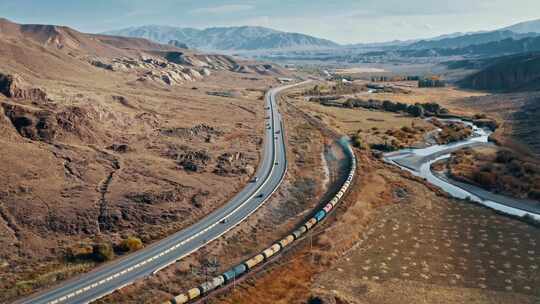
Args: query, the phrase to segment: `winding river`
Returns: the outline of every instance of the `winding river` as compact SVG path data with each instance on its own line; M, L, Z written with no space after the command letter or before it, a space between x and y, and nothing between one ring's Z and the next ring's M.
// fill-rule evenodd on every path
M441 120L442 121L454 121L463 123L473 128L473 135L468 139L454 143L445 145L433 145L426 148L416 149L406 149L384 154L384 160L412 173L412 174L425 179L432 184L440 188L455 198L470 200L503 213L520 217L528 216L540 222L540 204L532 201L513 198L492 193L475 186L455 181L450 179L444 175L436 174L431 170L431 165L440 160L449 158L452 152L463 148L484 145L490 145L488 138L492 132L481 128L471 123L457 119Z

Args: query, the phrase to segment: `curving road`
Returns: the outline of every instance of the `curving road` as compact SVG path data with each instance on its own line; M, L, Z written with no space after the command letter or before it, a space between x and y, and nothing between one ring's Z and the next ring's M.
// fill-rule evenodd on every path
M266 94L265 103L266 113L264 151L263 156L256 173L257 178L255 182L250 183L224 206L216 210L195 224L179 232L134 253L102 266L90 272L63 283L49 290L42 292L21 300L15 303L43 304L88 303L156 272L190 254L206 244L222 235L240 223L259 208L276 190L283 180L287 169L286 152L283 123L277 108L276 96L279 92L307 82L270 89Z

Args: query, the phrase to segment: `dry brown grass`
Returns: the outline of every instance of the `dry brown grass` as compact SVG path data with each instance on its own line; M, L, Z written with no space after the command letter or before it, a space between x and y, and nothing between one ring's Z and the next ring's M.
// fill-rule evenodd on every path
M96 108L97 120L90 120L86 135L82 137L74 133L66 133L54 141L56 145L23 140L7 121L3 121L11 137L1 138L0 153L3 165L1 200L2 216L0 220L0 262L11 266L0 268L3 277L1 289L17 288L18 282L30 280L30 276L37 274L44 276L51 271L51 264L63 269L64 250L79 242L92 243L97 234L112 243L118 243L123 235L136 235L147 244L189 225L223 203L247 182L249 175L222 176L213 173L213 163L202 173L193 173L180 169L173 159L165 155L168 148L185 145L194 150L206 150L214 161L224 153L242 153L244 159L252 168L257 167L263 123L263 103L258 98L262 93L246 92L247 97L225 98L208 96L205 92L218 87L226 88L251 87L263 89L272 80L263 78L259 81L245 81L242 75L231 73L227 75L214 75L205 81L174 88L170 91L120 87L113 89L99 88L99 82L76 89L70 87L62 93L67 103L89 109ZM189 128L202 123L222 131L222 135L214 136L210 143L204 139L162 135L159 130L170 128ZM130 108L113 101L109 96L121 93L134 107ZM125 154L106 149L115 143L127 144L129 149ZM150 204L130 201L129 197L153 194ZM100 190L105 184L106 218L103 218ZM74 271L64 272L56 271L54 277L60 279L72 275ZM47 87L63 92L65 86L48 83ZM70 99L71 90L76 90L86 97ZM203 194L202 204L195 206L192 199ZM53 280L41 281L33 287L38 288L42 283L51 284ZM197 86L199 90L192 90L191 86ZM111 180L106 179L113 172Z
M210 303L306 303L310 297L317 297L329 303L464 303L536 303L540 296L534 287L540 282L537 253L540 248L538 229L521 222L498 215L484 208L448 199L438 195L420 181L398 171L361 158L359 171L360 175L353 194L348 197L347 209L340 210L321 236L315 239L313 255L309 254L309 242L305 243L304 248L265 274L257 276L257 280L242 284L233 292Z
M462 90L454 87L436 88L416 88L415 83L405 82L398 82L396 83L388 83L399 87L404 87L411 91L407 94L383 93L371 94L368 96L362 96L365 98L371 98L381 100L388 100L410 104L421 103L438 103L443 107L448 109L453 113L464 115L471 115L477 112L470 109L464 108L457 103L468 97L485 96L485 93Z
M44 46L29 40L4 39L4 33L0 33L0 70L4 73L17 73L33 87L44 88L51 100L17 100L0 97L0 160L3 164L0 179L0 282L0 301L7 301L17 294L30 292L28 282L33 282L31 288L37 289L89 269L65 263L66 250L77 243L93 243L100 240L116 245L127 235L139 236L146 245L189 225L223 204L250 179L250 171L258 165L264 123L263 92L276 82L274 77L218 71L200 81L173 86L137 81L140 76L137 70L111 72L94 67L85 60L86 50L69 50ZM35 119L48 116L56 135L42 141L22 138L5 112L12 107L17 107L20 116ZM178 163L177 154L202 152L210 158L204 169L198 172L185 171ZM247 169L239 173L215 174L220 157L228 152L242 159L236 165ZM203 124L219 131L214 134L190 135L193 128ZM208 91L234 91L233 98L209 96ZM129 55L139 59L140 52L131 50L109 56ZM126 149L112 149L124 144ZM33 280L37 276L48 280ZM167 133L168 129L181 131Z
M323 123L337 132L342 134L353 135L357 134L366 145L377 144L391 143L397 139L397 147L402 146L413 146L423 143L425 133L435 129L432 124L419 118L414 118L405 114L400 114L360 108L351 109L347 108L329 107L316 103L301 101L297 100L295 104L312 116L320 119Z
M383 165L362 153L359 157L359 176L344 206L337 210L335 217L318 229L322 233L314 239L314 246L311 252L308 240L296 251L262 273L237 286L236 290L209 301L215 303L305 303L313 296L329 303L502 303L536 303L540 297L535 287L540 280L537 254L540 244L538 229L518 221L502 216L482 207L449 199L438 190L400 170ZM392 120L393 114L373 111L333 108L305 102L295 104L336 130L350 134L359 128L370 129L369 133L390 130L396 125L409 126L412 118Z
M216 274L224 271L243 260L262 250L284 236L307 215L306 211L314 208L323 194L323 188L324 176L321 176L322 166L321 155L324 147L323 143L329 141L317 128L304 120L297 111L283 103L280 110L283 114L288 142L289 169L285 180L278 192L255 213L242 223L219 239L211 243L192 255L173 265L161 271L157 275L125 288L118 292L99 300L98 303L154 303L168 299L172 296L191 288L205 279L204 274L193 274L190 270L191 265L198 270L204 260L215 257L220 265Z

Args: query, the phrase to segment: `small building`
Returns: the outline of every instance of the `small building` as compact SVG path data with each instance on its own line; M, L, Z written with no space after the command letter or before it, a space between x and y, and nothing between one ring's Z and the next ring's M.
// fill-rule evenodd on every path
M279 76L278 81L283 84L284 83L290 83L294 81L294 79L290 78L280 77Z

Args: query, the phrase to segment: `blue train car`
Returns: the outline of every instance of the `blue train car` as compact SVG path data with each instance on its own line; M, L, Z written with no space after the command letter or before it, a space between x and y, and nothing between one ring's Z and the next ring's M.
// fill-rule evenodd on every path
M240 264L222 274L226 282L229 282L245 273L247 269L245 265L244 264Z
M326 216L326 212L324 210L320 210L320 211L316 213L314 217L318 220L316 221L319 222Z

